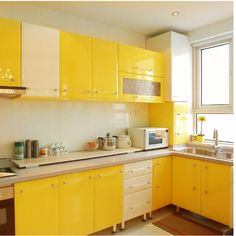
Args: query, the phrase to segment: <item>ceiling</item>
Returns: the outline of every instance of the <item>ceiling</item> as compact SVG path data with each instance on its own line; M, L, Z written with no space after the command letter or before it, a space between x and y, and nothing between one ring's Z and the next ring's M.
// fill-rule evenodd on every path
M41 7L67 13L99 22L111 25L125 29L142 34L146 36L151 36L170 30L174 30L183 33L190 31L209 24L229 18L233 17L233 1L102 1L104 2L96 1L65 2L33 2ZM177 16L170 15L173 11L177 11L181 14Z

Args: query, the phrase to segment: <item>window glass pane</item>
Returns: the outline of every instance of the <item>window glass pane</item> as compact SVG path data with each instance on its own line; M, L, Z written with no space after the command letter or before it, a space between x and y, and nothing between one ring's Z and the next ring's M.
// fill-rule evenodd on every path
M203 129L202 127L203 132L202 132L205 136L206 139L213 139L213 134L214 128L218 129L218 133L219 141L232 142L233 142L234 138L234 115L232 114L197 114L197 118L200 116L205 116L207 121L203 122ZM200 134L200 132L201 126L199 121L197 121L197 133Z
M222 45L204 49L201 50L201 87L202 91L201 96L202 94L201 101L202 105L216 105L229 104L229 44Z

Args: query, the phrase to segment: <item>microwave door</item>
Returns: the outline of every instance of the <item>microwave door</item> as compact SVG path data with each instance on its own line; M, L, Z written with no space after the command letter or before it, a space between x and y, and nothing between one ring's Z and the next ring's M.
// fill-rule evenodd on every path
M147 136L146 143L147 141L146 145L147 149L157 148L162 146L163 142L163 139L161 134L157 131L149 131L148 133L147 131Z

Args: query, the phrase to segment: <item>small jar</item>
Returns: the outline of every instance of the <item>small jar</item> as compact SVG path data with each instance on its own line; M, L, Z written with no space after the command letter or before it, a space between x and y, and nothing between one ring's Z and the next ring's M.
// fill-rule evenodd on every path
M24 141L16 141L14 144L14 159L19 160L25 159L24 158Z

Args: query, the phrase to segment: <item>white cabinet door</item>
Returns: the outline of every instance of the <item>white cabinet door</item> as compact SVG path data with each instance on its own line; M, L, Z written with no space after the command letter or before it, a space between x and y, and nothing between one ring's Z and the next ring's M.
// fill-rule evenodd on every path
M171 31L155 36L146 40L146 45L147 49L148 49L163 53L165 54L165 101L191 101L191 95L192 87L191 83L192 75L192 63L191 56L192 52L190 43L187 36Z
M22 23L22 85L28 88L26 96L59 97L59 30L31 24L26 23Z

